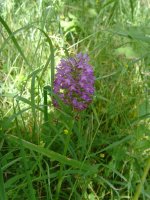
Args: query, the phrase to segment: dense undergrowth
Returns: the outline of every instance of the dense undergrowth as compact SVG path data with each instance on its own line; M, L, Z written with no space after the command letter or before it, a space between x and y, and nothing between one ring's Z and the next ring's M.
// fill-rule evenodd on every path
M116 200L123 199L146 200L150 199L150 180L148 173L150 166L150 140L149 136L150 128L150 111L149 102L150 74L149 70L150 64L149 54L150 50L150 4L148 0L129 0L125 1L119 0L86 0L50 0L25 1L19 0L0 1L0 79L0 191L0 200L18 200L23 199L35 200L39 199L44 200ZM61 58L72 57L80 52L87 53L90 58L90 63L93 67L95 76L95 92L92 104L83 112L74 112L64 104L62 109L54 108L51 99L51 90L54 78L54 71Z

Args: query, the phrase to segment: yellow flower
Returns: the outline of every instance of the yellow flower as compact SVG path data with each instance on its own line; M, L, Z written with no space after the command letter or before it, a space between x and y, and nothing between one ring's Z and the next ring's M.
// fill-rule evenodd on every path
M69 133L70 132L66 129L64 129L64 134L68 135Z
M100 157L103 158L105 157L105 154L101 153L100 152Z

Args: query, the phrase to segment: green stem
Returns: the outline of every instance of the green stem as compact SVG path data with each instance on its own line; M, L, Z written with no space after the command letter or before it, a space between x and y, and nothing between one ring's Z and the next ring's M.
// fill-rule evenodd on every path
M63 174L63 170L64 164L61 164L59 172L59 176L58 174L59 178L56 190L56 198L54 199L58 200L59 199L59 195L61 188L62 183L64 178ZM67 138L65 146L63 155L66 156L66 155L68 148L70 140L70 135L71 134L67 135Z
M144 169L143 175L141 179L141 181L137 187L135 194L132 200L138 200L141 192L142 190L142 188L146 179L148 173L150 169L150 158L149 158Z
M48 107L47 102L47 86L45 86L44 89L43 93L44 91L44 123L45 125L48 121L48 109L47 105Z

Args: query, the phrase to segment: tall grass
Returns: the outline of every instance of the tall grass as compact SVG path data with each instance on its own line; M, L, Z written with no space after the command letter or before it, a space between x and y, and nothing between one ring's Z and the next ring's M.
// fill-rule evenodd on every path
M150 141L149 137L150 127L149 86L149 69L150 61L149 57L150 45L149 18L150 5L149 1L143 0L139 1L135 0L124 1L120 0L90 1L82 1L58 0L24 1L8 0L0 3L0 9L1 13L0 20L1 27L0 32L0 102L1 106L0 115L0 200L33 199L53 200L63 199L102 200L136 199L146 200L150 198L149 186L150 182L148 175L149 171ZM52 102L52 92L55 69L61 58L75 55L78 52L87 52L96 77L95 84L95 94L92 103L88 109L80 113L74 113L65 104L61 110L54 108Z

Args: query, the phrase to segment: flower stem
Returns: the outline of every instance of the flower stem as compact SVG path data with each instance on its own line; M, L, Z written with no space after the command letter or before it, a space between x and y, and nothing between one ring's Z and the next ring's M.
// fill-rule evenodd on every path
M54 199L58 200L59 199L60 189L61 191L61 186L63 182L64 179L63 170L64 165L62 164L61 164L59 172L59 176L58 174L59 177L57 186L56 191L56 198ZM66 155L68 148L70 140L70 134L68 134L67 137L64 149L64 151L63 155L66 156Z
M67 127L68 131L68 135L67 133L65 143L63 154L64 157L65 155L66 157L67 153L69 146L71 136L75 121L74 120L73 118L70 122ZM61 189L62 184L65 176L64 177L63 172L64 164L62 164L61 163L59 172L58 177L58 183L56 189L56 194L55 198L56 196L55 200L59 200L59 197Z
M141 179L141 181L137 187L136 190L135 194L132 200L138 200L143 186L146 179L148 173L150 169L150 158L149 158L144 169L143 175Z

